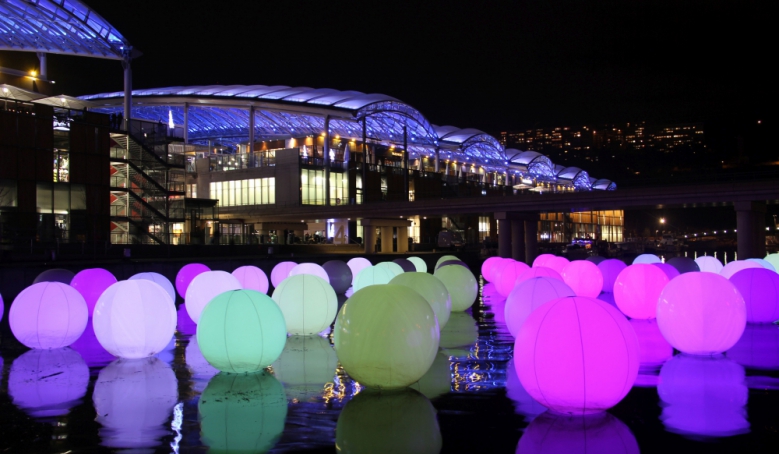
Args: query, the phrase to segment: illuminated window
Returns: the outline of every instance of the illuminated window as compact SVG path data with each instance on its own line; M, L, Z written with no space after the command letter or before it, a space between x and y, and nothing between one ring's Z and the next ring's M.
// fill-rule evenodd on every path
M275 177L265 178L216 182L211 182L209 186L210 194L210 198L219 200L220 206L237 206L275 204ZM196 185L187 185L190 186L195 186L193 194L196 194Z

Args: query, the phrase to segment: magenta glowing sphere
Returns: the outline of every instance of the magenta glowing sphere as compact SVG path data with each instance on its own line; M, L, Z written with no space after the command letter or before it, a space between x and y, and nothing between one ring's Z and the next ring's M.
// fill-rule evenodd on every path
M352 284L353 286L359 272L366 268L373 266L370 261L362 257L355 257L346 262L350 269L352 273Z
M646 320L634 319L629 321L633 328L639 342L640 350L640 370L653 370L658 368L668 360L673 357L673 347L663 337L656 320Z
M313 263L302 263L292 268L289 272L289 276L299 275L304 274L308 274L316 276L322 278L325 282L329 283L329 277L326 270L320 265Z
M550 268L556 271L562 275L562 270L571 262L567 258L563 257L553 256L544 262L542 266Z
M665 273L669 280L673 279L681 274L675 267L669 264L665 263L653 263L652 265L657 267L661 269Z
M551 412L546 412L533 420L523 432L518 444L516 452L523 454L561 454L584 453L639 454L640 450L637 441L628 427L617 418L608 413L603 413L588 415L562 415Z
M574 291L577 296L582 296L594 298L601 293L603 285L603 276L598 266L590 261L582 260L577 260L571 262L564 267L561 274L565 283Z
M651 264L635 264L627 267L618 275L614 285L614 298L617 306L626 316L637 319L653 319L657 317L657 302L662 290L669 282L667 275L659 268Z
M529 268L526 264L509 259L504 259L494 273L495 278L496 278L494 282L498 293L505 297L509 295L513 289L517 279L523 272L529 269Z
M151 281L156 283L165 289L170 296L172 301L175 303L176 299L176 291L170 281L164 276L158 273L154 272L141 272L143 273L138 273L130 277L128 280L132 280L143 279Z
M744 299L746 307L748 323L771 323L779 320L779 274L764 268L756 268L754 269L745 269L736 273L730 277L730 281L738 290Z
M541 254L535 258L532 264L533 268L541 266L545 266L546 261L556 256L552 254Z
M30 348L41 349L51 349L65 347L76 341L84 331L88 320L87 306L81 294L68 285L57 282L42 282L26 288L15 298L9 311L9 324L14 335L21 343Z
M98 299L101 295L108 287L117 282L117 280L113 274L106 270L101 268L84 269L76 274L70 284L70 286L76 289L84 298L87 305L89 318L91 317Z
M503 258L495 256L486 259L482 264L481 269L481 273L484 278L486 282L492 282L496 279L494 274L496 267L502 262Z
M264 294L267 294L269 287L269 283L268 278L264 271L254 266L241 266L233 271L231 274L237 278L244 290L245 289L254 290Z
M276 264L271 272L271 282L274 288L279 286L282 281L289 277L290 271L298 265L296 262L289 261L285 261L280 263Z
M178 294L181 298L185 298L187 289L194 278L198 275L205 272L210 271L209 267L203 264L197 263L191 263L182 267L178 272L175 281L175 286Z
M779 370L779 327L773 324L748 324L743 334L739 340L726 354L728 358L738 363L746 368L765 370Z
M662 263L662 261L657 255L653 254L640 254L633 260L632 264L643 264Z
M206 305L217 296L222 293L233 290L242 290L241 285L237 278L231 274L224 271L207 271L196 276L192 281L187 289L185 300L185 304L189 315L194 322L198 323L201 314Z
M663 335L673 347L685 353L697 355L710 355L720 353L732 347L741 336L746 325L746 306L743 298L737 289L730 281L718 274L706 272L689 272L681 275L668 283L661 293L657 305L657 318L659 327Z
M710 256L701 256L694 260L698 266L701 272L710 272L719 274L723 270L723 265L717 258Z
M539 277L547 277L563 281L562 275L556 271L552 269L547 267L539 266L540 267L530 268L518 276L515 282L515 286L524 281L532 278Z
M746 260L736 260L726 264L720 272L722 276L728 279L735 274L740 271L747 269L754 269L765 268L757 262Z
M512 335L516 338L522 325L530 314L536 309L547 302L564 297L569 297L576 296L575 292L566 284L562 281L557 279L546 277L536 277L521 282L516 285L506 300L504 311L506 324Z
M619 273L628 266L623 261L616 259L608 259L596 264L602 273L603 283L603 287L602 291L608 293L613 293L614 284Z
M518 333L514 349L515 366L521 382L529 394L541 404L560 413L573 414L585 414L603 411L617 404L630 390L638 374L640 355L638 340L630 324L618 310L597 299L584 297L566 297L548 302L531 313Z

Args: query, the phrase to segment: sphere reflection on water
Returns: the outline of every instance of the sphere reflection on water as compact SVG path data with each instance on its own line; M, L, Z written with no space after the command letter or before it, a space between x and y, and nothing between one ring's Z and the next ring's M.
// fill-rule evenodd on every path
M292 336L288 337L284 348L280 356L272 365L275 377L284 384L285 391L290 398L296 398L302 400L322 394L325 384L333 382L338 360L335 352L328 339L316 335L312 336Z
M779 370L779 327L773 324L747 324L744 333L736 344L726 352L728 358L736 362L746 368L765 370Z
M519 441L516 452L524 454L543 453L547 454L610 453L638 454L640 451L636 440L629 428L617 418L608 413L601 413L583 416L570 416L546 412L533 420L525 430Z

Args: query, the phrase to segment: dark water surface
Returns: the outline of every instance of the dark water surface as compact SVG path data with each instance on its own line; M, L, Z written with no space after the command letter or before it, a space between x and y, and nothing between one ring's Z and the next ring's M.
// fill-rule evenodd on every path
M193 335L196 328L181 306L177 333L169 348L153 358L133 361L113 359L96 341L91 326L71 348L48 351L27 350L6 334L0 346L3 361L0 400L0 452L98 452L128 450L132 452L207 452L210 447L219 452L335 452L337 448L351 452L433 453L438 452L592 452L779 452L779 326L749 326L742 340L727 354L716 358L670 357L660 349L652 353L653 335L639 333L646 358L636 385L625 399L607 413L580 419L551 414L527 395L517 377L512 360L513 340L503 321L504 302L488 285L471 311L453 314L442 334L440 352L429 372L411 390L374 394L349 378L339 366L329 337L290 338L282 356L268 373L249 375L219 374L202 358Z

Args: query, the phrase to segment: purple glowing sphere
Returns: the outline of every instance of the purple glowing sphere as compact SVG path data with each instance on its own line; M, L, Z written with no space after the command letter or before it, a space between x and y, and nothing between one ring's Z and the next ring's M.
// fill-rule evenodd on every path
M710 256L701 256L694 260L698 266L701 272L710 272L719 274L723 270L723 265L717 258Z
M522 385L517 374L513 358L506 365L506 395L514 403L515 413L524 416L525 422L530 422L539 415L546 412L548 409L539 403L529 395Z
M653 263L652 265L657 267L661 269L665 273L669 280L673 279L681 274L676 268L669 264L665 263Z
M743 298L746 306L748 323L770 323L779 320L779 274L764 268L749 268L736 273L730 278L730 282L736 287Z
M515 286L524 281L532 278L539 277L547 277L563 281L562 275L556 271L552 269L547 267L539 266L540 267L531 268L527 269L518 276L515 282Z
M41 349L51 349L65 347L76 341L84 331L88 320L87 306L82 295L70 286L57 282L42 282L31 286L22 291L14 300L9 311L9 324L14 335L21 343L30 348Z
M719 274L728 279L738 272L747 269L765 269L762 265L756 262L747 260L736 260L729 263L723 267Z
M629 392L638 374L640 355L638 339L629 323L619 311L600 300L584 297L567 297L551 301L533 311L520 329L514 348L515 367L523 386L533 398L543 405L560 413L573 414L585 414L603 411L615 405Z
M503 258L495 256L486 259L482 264L481 269L481 273L484 278L488 282L494 282L495 278L495 272L500 263L502 262Z
M414 263L407 259L401 258L397 259L394 259L393 262L399 265L400 265L404 272L417 272L417 269Z
M191 263L182 267L177 274L175 281L175 286L179 296L182 298L186 298L186 292L193 279L200 274L211 270L209 267L203 264L197 263Z
M589 261L597 265L606 260L608 259L606 257L598 256L590 256L585 259L585 260Z
M42 272L37 276L33 282L35 284L42 282L59 282L70 285L72 280L75 275L72 271L64 269L56 268L54 269L50 269Z
M107 365L117 358L107 351L98 341L94 331L93 320L90 318L83 333L70 347L70 348L79 353L89 368L101 368Z
M602 291L608 293L613 293L614 289L614 284L619 273L628 266L623 261L616 259L609 259L601 262L597 265L602 274L603 282L603 287Z
M106 270L101 268L84 269L76 274L69 285L74 288L83 296L88 308L88 316L91 317L94 311L94 308L99 298L106 289L118 281L113 274Z
M706 272L692 272L683 274L668 283L661 293L657 305L657 316L658 324L663 335L673 347L685 353L697 355L710 355L720 353L732 347L741 336L746 325L746 307L743 298L735 286L725 278L717 274Z
M291 269L288 277L296 275L307 274L313 275L321 278L329 283L329 277L325 269L320 265L313 263L308 262L299 264Z
M571 262L567 258L563 257L554 256L543 262L543 265L538 265L550 268L556 271L562 275L563 269Z
M773 324L748 324L743 334L737 343L726 352L727 357L746 368L765 370L779 370L779 327Z
M506 300L504 311L506 324L512 335L516 338L522 326L530 314L536 309L547 302L564 297L569 297L576 296L575 291L562 281L557 279L546 277L536 277L521 282L516 285Z
M561 274L565 283L574 291L577 296L582 296L594 298L601 293L603 285L603 276L598 266L590 261L582 260L577 260L571 262L564 267Z
M561 415L550 412L546 412L533 420L524 431L519 441L516 452L524 454L560 454L583 453L639 454L640 450L637 441L628 427L617 418L608 413L603 413L587 415Z
M279 286L282 281L286 279L289 275L290 271L298 265L296 262L289 261L285 261L279 263L275 265L271 273L271 282L274 288Z
M656 254L650 254L640 254L633 260L632 264L644 264L661 263L662 261Z
M340 260L332 260L324 263L323 266L328 275L330 284L333 288L336 294L344 294L352 284L353 278L351 269L346 263ZM416 270L410 261L406 260L411 266L414 272Z
M634 319L629 321L634 330L640 346L640 370L654 370L658 368L668 360L673 357L673 347L663 337L656 320L646 320Z
M370 261L362 257L355 257L346 262L350 269L352 273L352 284L353 286L359 272L366 268L373 266Z
M154 272L141 272L143 273L138 273L130 277L128 280L135 280L142 279L151 281L156 283L162 287L170 296L172 301L175 303L176 299L176 291L174 288L172 283L164 276L158 273Z
M676 257L669 259L666 263L676 268L679 273L682 274L689 272L694 272L701 271L697 263L692 259L688 257Z
M658 267L651 264L635 264L627 267L618 275L614 285L614 298L618 308L626 315L632 318L643 319L653 319L657 317L657 302L662 290L669 282L667 275Z
M533 268L541 266L546 266L545 263L550 259L556 256L552 254L541 254L535 258L532 264Z
M241 266L233 271L231 274L237 278L243 289L254 290L264 294L267 294L269 287L269 283L268 278L264 271L254 266Z
M523 272L530 268L524 263L508 259L504 259L499 265L500 266L494 273L496 278L494 282L498 293L505 297L509 295L513 289L517 279Z

